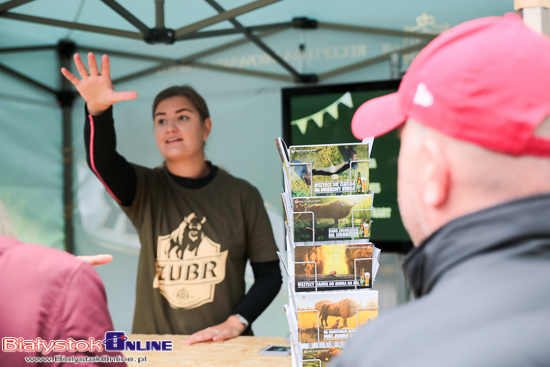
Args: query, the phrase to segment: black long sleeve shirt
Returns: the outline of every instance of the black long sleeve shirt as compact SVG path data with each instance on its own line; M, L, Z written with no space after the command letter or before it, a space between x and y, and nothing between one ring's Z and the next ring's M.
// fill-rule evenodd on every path
M133 166L122 156L116 150L116 135L111 107L100 115L93 117L94 124L91 123L87 109L84 131L84 138L88 165L119 205L126 206L131 205L135 197L137 188L137 176ZM252 269L254 274L254 283L242 300L234 309L233 314L238 314L242 316L251 324L268 306L277 295L282 284L282 278L278 260L267 262L251 262ZM210 183L215 177L218 171L217 166L211 165L209 174L202 178L195 179L178 176L171 174L171 178L179 185L189 189L198 189Z

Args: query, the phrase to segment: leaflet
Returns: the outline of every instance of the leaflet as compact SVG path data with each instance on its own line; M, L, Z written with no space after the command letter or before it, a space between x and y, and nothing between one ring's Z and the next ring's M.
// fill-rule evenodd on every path
M293 228L293 238L295 246L307 245L334 244L344 241L348 243L355 241L354 243L361 243L370 238L371 226L371 216L373 196L370 192L366 195L352 195L336 197L315 197L293 198Z
M378 259L373 253L373 249L377 250L371 242L363 244L349 244L314 246L299 246L294 249L295 271L295 292L340 290L351 289L371 289L374 281L374 272L378 266Z
M292 197L321 196L332 196L366 194L369 190L369 144L359 143L355 144L320 145L312 146L290 146L289 170L288 174L290 182Z
M341 353L343 348L341 347L328 347L323 348L304 348L302 351L302 357L303 367L327 367L332 359Z
M314 343L338 341L344 341L352 337L359 327L378 316L378 291L373 290L354 291L301 293L297 298L298 342L303 343Z

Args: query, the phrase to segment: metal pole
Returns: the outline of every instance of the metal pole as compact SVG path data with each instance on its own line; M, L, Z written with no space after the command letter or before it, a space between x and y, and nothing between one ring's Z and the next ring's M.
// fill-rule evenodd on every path
M401 78L401 74L402 56L401 54L396 52L396 53L391 54L390 59L390 78L396 80L394 79L399 79Z
M56 45L41 45L39 46L28 46L16 47L0 48L0 54L7 53L29 52L35 51L52 50L56 48Z
M143 40L143 35L137 32L133 32L103 27L64 21L27 15L16 13L5 12L0 14L0 17L22 21L53 26L79 30L122 37L124 37L132 39Z
M402 37L408 37L421 39L425 39L430 41L437 37L437 34L433 34L419 33L403 31L380 28L348 25L322 22L318 22L318 27L320 28L336 30L352 32L359 32L364 33L384 35Z
M223 29L212 31L204 31L188 34L176 39L177 41L193 39L211 37L229 35L240 34L248 32L263 31L275 29L283 29L292 27L296 23L292 22L281 22L283 23L278 23L255 26L240 28Z
M131 24L139 30L144 34L146 34L149 32L149 28L140 20L132 14L126 9L114 0L100 0L103 2Z
M550 1L546 0L514 0L514 8L522 17L525 24L539 34L545 34L546 36L550 36Z
M22 74L15 70L1 63L0 64L0 71L4 71L3 72L21 80L29 84L48 92L56 95L56 91L48 86L37 81L23 74Z
M185 35L197 31L201 29L221 22L266 6L282 0L257 0L250 3L244 5L219 14L209 18L204 19L200 21L181 28L177 29L175 34L176 38L180 38Z
M349 72L360 68L368 66L390 59L392 54L397 53L404 54L422 49L423 47L427 45L427 42L423 42L418 44L395 50L390 53L387 53L364 60L350 65L339 68L323 73L319 75L319 80L325 79Z
M163 0L155 0L156 20L156 28L165 28L165 18L164 5L165 1Z
M58 100L62 115L62 145L63 167L63 189L64 223L65 249L68 252L74 254L74 232L73 213L74 209L73 196L73 158L72 135L72 107L75 94L71 88L71 83L59 73L61 88L58 94ZM62 40L58 43L57 52L60 65L67 69L71 69L71 55L76 51L76 46L71 40Z
M285 69L293 76L296 81L300 81L300 73L296 70L279 56L257 37L250 32L246 30L244 26L234 18L227 19L238 29L243 31L245 35L250 41L254 43L265 52L270 56L281 66ZM208 3L221 14L224 14L225 9L218 4L215 0L204 0Z
M0 4L0 13L4 12L17 7L33 1L35 0L10 0L12 1L8 1L2 4Z
M220 52L249 42L249 40L245 38L239 40L233 41L226 44L202 51L196 53L176 60L171 60L156 66L134 73L112 80L113 84L125 82L143 76L151 74L170 66L185 65L190 63L195 60ZM273 31L269 31L259 34L258 37L265 37L279 32L281 30L275 30Z

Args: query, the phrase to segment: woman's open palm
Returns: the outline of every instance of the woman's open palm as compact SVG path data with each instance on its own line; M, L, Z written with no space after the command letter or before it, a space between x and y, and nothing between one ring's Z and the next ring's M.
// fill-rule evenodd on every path
M89 113L96 115L101 113L109 108L113 104L121 101L135 99L138 93L129 91L125 92L115 92L110 76L109 59L107 55L102 55L102 61L101 70L99 70L94 54L90 52L88 56L89 73L78 54L74 55L75 65L82 79L80 79L65 68L60 69L62 73L75 87L87 104Z

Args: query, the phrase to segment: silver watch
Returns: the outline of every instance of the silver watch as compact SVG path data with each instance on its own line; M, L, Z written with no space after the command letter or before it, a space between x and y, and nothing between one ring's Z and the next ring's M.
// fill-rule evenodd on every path
M240 322L246 327L250 326L249 325L249 322L242 316L240 314L236 314L234 315L238 318L239 322Z

